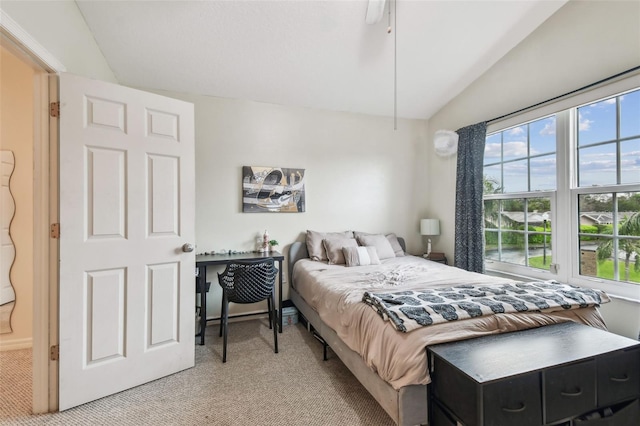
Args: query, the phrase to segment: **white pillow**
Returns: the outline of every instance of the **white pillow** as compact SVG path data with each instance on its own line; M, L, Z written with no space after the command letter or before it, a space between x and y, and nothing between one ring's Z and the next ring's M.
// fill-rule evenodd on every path
M377 253L380 260L396 257L394 250L391 245L388 239L384 235L378 234L380 235L359 235L357 239L360 246L372 246L376 248Z
M327 256L329 264L345 264L345 259L343 253L343 247L357 247L358 245L356 240L352 238L327 238L323 239L323 243Z
M358 266L375 265L380 264L380 260L375 247L368 246L366 247L360 246L358 247L343 247L342 250L347 267Z

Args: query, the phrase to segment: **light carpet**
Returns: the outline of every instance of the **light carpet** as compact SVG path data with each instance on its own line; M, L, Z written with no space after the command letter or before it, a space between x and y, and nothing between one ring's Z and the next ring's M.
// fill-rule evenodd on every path
M21 369L16 364L25 357L16 356L9 359L1 353L0 424L23 425L245 425L395 425L392 420L333 353L329 350L329 361L322 361L322 345L300 324L285 327L279 338L279 354L273 353L273 335L266 318L230 323L227 362L222 364L222 341L217 335L218 327L213 325L207 327L205 346L196 345L195 367L159 380L62 412L42 415L30 415L31 385L29 364L32 360L28 354L26 377L16 378L13 372Z

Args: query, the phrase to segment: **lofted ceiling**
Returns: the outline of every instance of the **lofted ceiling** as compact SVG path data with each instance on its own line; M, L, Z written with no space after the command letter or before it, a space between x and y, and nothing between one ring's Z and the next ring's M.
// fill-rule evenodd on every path
M423 119L429 118L489 68L563 5L567 0L454 1L408 0L387 1L382 20L375 24L365 24L368 0L294 0L122 1L76 0L80 11L119 83L130 86L294 106L386 116ZM394 56L396 73L397 112L394 114ZM390 35L386 32L390 19L393 29Z

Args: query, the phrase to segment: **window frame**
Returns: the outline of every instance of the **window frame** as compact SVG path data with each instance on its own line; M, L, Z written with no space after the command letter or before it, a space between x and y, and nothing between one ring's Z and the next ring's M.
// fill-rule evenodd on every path
M485 269L489 274L511 276L520 279L555 279L575 285L599 288L614 296L640 301L640 284L635 284L580 275L580 257L578 215L579 211L578 196L583 194L608 192L623 193L640 191L640 184L627 184L578 187L577 120L577 108L635 90L640 90L640 73L635 73L578 93L538 107L526 110L521 113L511 115L499 121L490 122L486 129L488 135L556 114L556 190L484 195L482 200L493 199L550 197L551 203L551 247L554 267L546 270L503 262L485 258ZM562 211L570 214L558 214Z
M573 284L599 288L609 293L636 300L640 300L640 284L632 284L621 281L614 281L580 274L580 255L579 230L579 226L571 226L571 244L570 251L574 254L576 261L570 263L572 270L569 282ZM579 195L593 194L610 192L617 193L640 192L640 185L636 184L626 184L624 185L614 185L573 188L570 190L572 203L571 210L571 216L577 218L579 213Z
M533 192L520 192L492 194L485 194L482 201L489 200L499 200L497 201L516 199L549 198L550 202L550 213L549 222L554 224L557 194L556 191L537 191ZM503 265L500 269L504 272L514 273L520 275L526 272L521 269L526 268L531 271L531 276L536 276L543 279L551 279L548 275L550 271L525 265L521 265L504 262L497 260L485 258L485 265L492 265L496 264ZM550 247L551 253L555 253L554 247L555 241L553 237L553 227L548 233L551 237ZM533 234L527 230L521 232L517 231L508 231L510 232L521 233L525 235ZM525 251L528 251L528 239L525 239ZM533 233L537 235L542 233ZM539 276L536 272L540 272Z

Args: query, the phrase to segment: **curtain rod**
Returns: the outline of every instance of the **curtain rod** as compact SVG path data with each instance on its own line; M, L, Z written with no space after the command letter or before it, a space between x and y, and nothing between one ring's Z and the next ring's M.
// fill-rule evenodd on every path
M632 68L609 77L607 77L596 82L587 85L569 92L563 94L529 106L503 115L498 117L487 120L487 124L512 116L543 105L580 92L627 74L635 72L640 70L640 65Z

